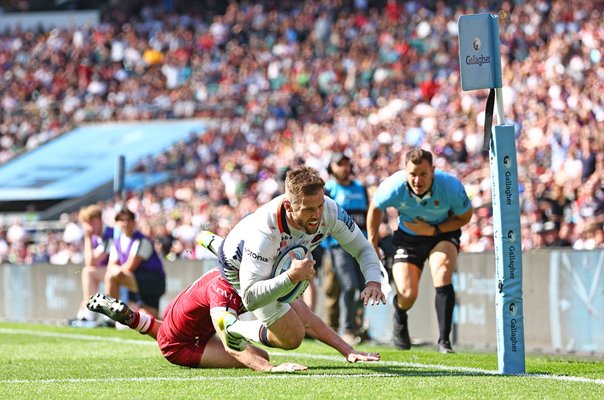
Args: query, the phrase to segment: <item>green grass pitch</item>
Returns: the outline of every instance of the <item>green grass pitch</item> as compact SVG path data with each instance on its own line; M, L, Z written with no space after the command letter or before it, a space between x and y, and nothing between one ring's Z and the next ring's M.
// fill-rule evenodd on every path
M526 360L527 374L522 376L505 376L497 373L497 354L462 351L451 355L441 355L432 348L417 348L404 352L389 346L364 345L361 349L381 352L382 362L349 364L334 350L318 342L307 339L299 349L290 352L268 350L275 363L293 361L307 365L310 369L301 373L260 373L245 369L192 369L171 365L162 357L154 341L133 331L121 331L107 328L83 329L56 326L10 323L0 323L0 399L283 399L528 399L604 399L604 360L538 355L528 355Z

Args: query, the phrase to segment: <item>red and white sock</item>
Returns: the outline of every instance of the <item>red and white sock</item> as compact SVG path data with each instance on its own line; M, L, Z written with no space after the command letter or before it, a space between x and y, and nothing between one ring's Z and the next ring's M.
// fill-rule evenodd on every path
M141 313L138 311L134 311L135 316L132 322L129 326L133 329L143 334L147 334L153 327L155 323L155 318L151 315L145 313Z

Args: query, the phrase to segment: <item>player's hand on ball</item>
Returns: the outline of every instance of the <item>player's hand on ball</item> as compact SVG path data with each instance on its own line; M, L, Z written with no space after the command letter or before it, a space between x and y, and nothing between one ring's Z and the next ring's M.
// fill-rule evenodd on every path
M307 370L309 368L305 366L300 364L294 363L284 363L277 366L272 367L271 371L269 372L290 372Z
M378 353L359 352L352 350L354 351L347 355L347 361L351 363L357 362L378 361L380 360L380 354Z
M291 266L287 273L292 283L298 283L298 282L311 279L315 272L314 266L316 262L312 257L309 249L303 259L297 259L294 253L290 251L289 255L291 259Z

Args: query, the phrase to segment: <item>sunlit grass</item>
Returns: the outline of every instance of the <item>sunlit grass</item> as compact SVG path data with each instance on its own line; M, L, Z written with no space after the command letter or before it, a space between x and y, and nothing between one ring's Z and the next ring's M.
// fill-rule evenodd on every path
M349 364L334 350L320 343L308 339L298 350L289 352L269 349L274 363L293 361L307 365L310 369L302 373L288 374L259 373L249 370L190 369L172 365L163 359L154 341L135 332L99 328L85 329L0 322L0 399L60 398L87 399L121 399L125 398L166 399L218 398L223 399L365 399L369 398L390 399L460 398L469 399L501 398L604 399L604 365L603 361L551 356L526 356L527 375L521 376L503 376L497 373L497 358L495 353L460 352L450 355L441 355L432 348L417 348L402 353L389 346L360 346L369 351L380 351L382 362Z

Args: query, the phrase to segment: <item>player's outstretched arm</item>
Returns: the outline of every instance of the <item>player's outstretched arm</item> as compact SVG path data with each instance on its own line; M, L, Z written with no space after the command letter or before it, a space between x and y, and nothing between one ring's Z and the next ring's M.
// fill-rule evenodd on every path
M348 344L331 328L315 314L311 310L301 299L296 299L290 304L303 321L307 334L337 350L346 358L348 362L367 361L380 361L380 353L371 353L358 351Z
M249 344L244 350L240 352L229 349L223 341L224 349L234 358L246 367L255 371L272 372L291 372L307 370L308 368L303 365L295 363L285 363L278 365L273 365L267 360L260 355L259 349Z
M382 210L376 207L372 202L369 207L368 211L367 220L367 235L368 240L374 248L374 249L378 255L379 253L378 243L379 239L379 228L382 217Z
M260 349L252 345L248 345L244 350L240 352L232 350L226 346L225 342L223 341L224 350L246 367L255 371L272 372L291 372L307 370L308 368L303 365L295 363L285 363L278 365L273 365L266 359L262 355Z

